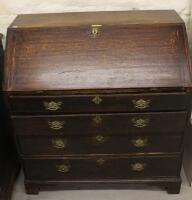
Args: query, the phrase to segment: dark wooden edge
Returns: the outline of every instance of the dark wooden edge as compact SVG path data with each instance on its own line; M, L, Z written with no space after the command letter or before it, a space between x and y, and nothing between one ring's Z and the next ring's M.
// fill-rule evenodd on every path
M142 189L146 189L147 186L153 186L158 187L165 188L169 194L177 194L180 192L181 182L181 178L179 177L172 178L172 177L168 178L164 177L166 178L143 179L133 180L121 180L123 179L117 180L119 179L115 180L112 179L108 180L78 181L37 181L25 180L25 185L26 193L28 194L32 194L34 195L39 193L39 191L50 190L69 190L94 189L137 189L139 185Z
M168 9L164 10L160 9L153 10L149 9L150 10L138 10L140 11L134 10L115 10L117 11L112 10L100 11L86 11L82 13L83 12L74 12L56 13L47 13L41 14L43 13L33 14L18 14L14 20L10 25L8 28L20 28L17 23L18 18L19 18L24 15L25 16L29 16L34 18L35 16L37 17L41 17L43 15L50 15L48 16L55 15L61 15L82 14L84 15L91 14L91 13L95 15L95 14L102 13L117 13L119 12L130 13L128 14L133 13L139 12L142 13L146 12L147 13L152 11L153 12L161 12L163 11L165 15L168 12L172 12L172 14L174 14L176 18L175 17L175 22L164 22L161 24L171 24L180 23L184 23L184 21L177 12L173 9ZM23 28L32 28L36 26L26 26L28 27L22 26L24 27L20 26ZM150 23L142 23L145 25ZM91 17L89 16L91 15L87 16L85 17ZM46 26L44 27L48 27L50 26ZM153 25L154 23L154 22L152 23ZM89 24L90 23L86 24L89 25ZM111 23L106 23L109 24ZM133 24L135 25L134 22ZM137 22L136 25L138 24Z
M192 144L191 146L192 138L192 122L191 115L192 107L192 103L191 98L192 100L192 95L191 93L189 97L190 101L190 102L188 106L188 119L186 124L186 128L184 137L183 148L183 165L184 171L188 181L188 182L191 187L192 181Z
M15 181L18 175L20 170L19 163L14 154L8 158L8 155L3 162L3 168L0 174L1 178L2 178L1 185L0 200L11 200Z
M48 90L28 91L8 91L4 90L2 93L5 95L10 96L22 96L29 95L27 96L44 95L79 95L100 94L139 94L146 93L150 94L157 93L168 93L166 92L175 93L182 92L189 93L192 91L192 87L173 87L168 88L162 87L160 88L127 88L121 89L123 88L109 89L105 88L101 89L88 89L68 90Z
M190 122L189 125L185 139L185 148L183 162L183 166L185 173L186 176L189 184L191 187L192 183L192 145L191 147L192 141L192 125Z
M187 63L187 68L189 72L189 76L191 84L192 87L192 67L190 54L189 45L188 39L187 32L185 24L182 25L182 30L184 34L183 36L184 44L183 49L184 47L184 52ZM186 81L187 80L183 79L184 80Z

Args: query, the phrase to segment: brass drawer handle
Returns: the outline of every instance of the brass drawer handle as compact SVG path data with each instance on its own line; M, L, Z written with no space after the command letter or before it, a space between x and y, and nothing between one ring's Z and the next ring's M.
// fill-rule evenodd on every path
M101 143L100 144L104 142L105 141L105 137L101 135L97 135L95 138L97 143Z
M69 164L63 164L61 165L57 165L56 168L58 172L65 173L69 172L71 167Z
M46 110L52 111L56 111L60 109L61 109L62 102L59 101L59 102L52 101L48 102L44 101L46 102L43 103Z
M67 142L67 140L65 139L61 139L57 138L59 139L53 139L52 141L52 145L53 147L58 149L62 149L66 148Z
M103 158L100 158L96 160L97 164L101 166L102 165L106 162L105 161Z
M138 172L142 171L146 168L146 164L144 163L138 163L140 162L132 164L131 163L131 167L133 171L137 171Z
M132 102L135 108L140 109L145 109L149 107L150 107L151 100L148 100L141 99L137 100L132 100Z
M148 118L142 119L144 118L134 119L134 118L130 121L132 121L134 127L140 128L144 128L144 127L148 126L148 125L150 121Z
M51 129L55 130L59 130L63 128L65 123L65 121L48 121L48 124Z
M92 26L91 24L91 34L93 38L97 38L99 36L101 31L100 30L102 26L102 25L93 24Z
M140 148L147 146L148 140L147 138L139 138L131 140L132 143L135 147Z
M92 100L93 103L97 105L98 105L103 101L101 97L97 95L98 96L95 96Z
M99 125L102 123L102 119L101 116L97 115L93 118L93 120L94 124Z

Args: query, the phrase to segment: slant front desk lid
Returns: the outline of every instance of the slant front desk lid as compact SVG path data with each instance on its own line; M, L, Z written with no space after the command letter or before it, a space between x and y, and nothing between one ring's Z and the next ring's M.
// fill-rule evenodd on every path
M61 90L97 89L138 88L142 89L151 88L162 88L167 87L176 88L191 87L191 81L187 39L184 23L175 11L114 11L109 12L66 13L62 14L43 14L19 15L8 29L6 52L6 60L4 82L4 91L18 91Z

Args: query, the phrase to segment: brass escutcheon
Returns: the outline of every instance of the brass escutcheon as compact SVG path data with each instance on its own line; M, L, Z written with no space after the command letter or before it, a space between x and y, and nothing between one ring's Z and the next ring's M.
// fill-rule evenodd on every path
M52 111L56 111L60 109L62 104L62 102L57 102L53 101L47 102L46 101L43 103L46 110Z
M54 130L58 130L62 129L65 123L64 121L48 121L48 124L50 128Z
M106 161L102 158L98 158L100 159L96 159L98 160L96 161L98 165L103 165L105 162Z
M60 165L57 165L56 168L58 172L66 173L70 171L71 166L68 164L64 164Z
M102 26L103 25L91 25L91 34L93 38L95 38L99 36L100 34L100 30Z
M105 140L104 136L100 135L97 135L95 138L98 143L103 143Z
M93 118L93 122L97 125L101 124L102 123L102 119L101 116L97 115Z
M139 128L143 128L147 126L150 120L148 119L144 119L140 118L138 119L133 119L131 120L133 124L133 126Z
M65 139L58 138L56 139L52 139L52 145L54 148L61 149L65 148L67 144L67 140Z
M131 141L134 146L138 148L141 148L146 146L148 142L148 139L146 138L139 138L135 139Z
M95 96L92 100L92 102L98 105L99 104L102 102L102 98L101 97L97 95L98 96Z
M146 164L144 163L133 163L135 164L131 164L131 167L133 171L135 171L139 172L144 170L146 166Z
M135 108L140 109L145 109L149 107L150 106L150 102L152 101L148 100L140 99L138 100L132 100L132 102Z

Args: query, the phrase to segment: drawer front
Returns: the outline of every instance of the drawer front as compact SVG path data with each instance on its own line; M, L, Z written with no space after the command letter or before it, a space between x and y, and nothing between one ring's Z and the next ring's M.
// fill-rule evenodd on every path
M37 137L23 136L18 137L18 141L20 149L22 155L37 155L47 156L52 155L59 156L63 155L84 154L131 154L154 153L163 153L180 152L182 140L182 136L139 136L135 137L115 136L107 136L97 135L93 137L46 137L42 136Z
M161 94L139 94L135 95L121 94L112 95L108 94L104 95L77 95L55 96L11 96L10 99L11 111L14 113L48 113L46 114L55 113L74 113L109 112L126 112L151 111L156 110L156 111L182 110L186 109L187 101L187 95L184 93L175 93L165 94L159 93Z
M164 113L143 113L141 114L137 113L127 114L123 113L119 114L87 114L77 115L37 116L12 116L15 133L21 135L27 134L28 135L93 135L97 134L110 135L122 134L123 135L134 133L166 133L166 134L171 132L178 133L183 131L185 126L186 122L187 113L183 112L168 112Z
M179 157L140 157L139 158L121 157L116 158L114 157L95 157L71 158L67 159L63 158L45 159L24 159L24 165L25 175L28 180L67 180L72 179L76 180L80 179L84 180L91 179L132 179L137 178L137 179L157 177L164 177L177 176L178 165L179 163Z

